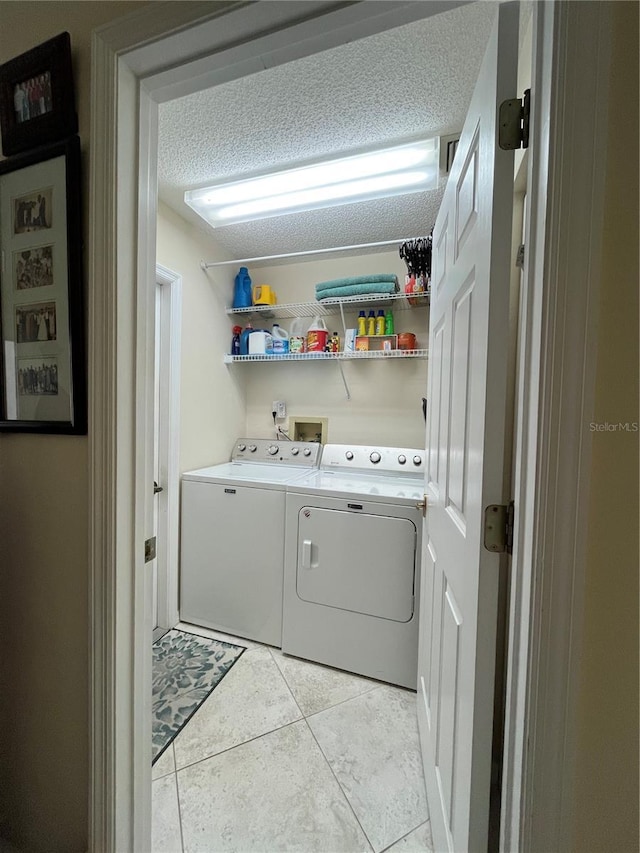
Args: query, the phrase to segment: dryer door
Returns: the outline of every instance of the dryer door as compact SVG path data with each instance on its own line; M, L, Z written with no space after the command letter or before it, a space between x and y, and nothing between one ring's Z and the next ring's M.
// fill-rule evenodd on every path
M405 518L314 507L302 507L298 517L298 550L296 587L298 597L304 601L400 622L407 622L412 618L414 609L414 586L417 530L414 524Z

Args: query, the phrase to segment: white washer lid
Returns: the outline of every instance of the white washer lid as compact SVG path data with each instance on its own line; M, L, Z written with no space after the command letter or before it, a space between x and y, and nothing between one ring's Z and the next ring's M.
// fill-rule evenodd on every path
M314 468L302 469L298 467L269 464L229 462L183 473L182 480L216 483L227 483L239 485L261 484L265 486L283 490L288 482L304 476Z

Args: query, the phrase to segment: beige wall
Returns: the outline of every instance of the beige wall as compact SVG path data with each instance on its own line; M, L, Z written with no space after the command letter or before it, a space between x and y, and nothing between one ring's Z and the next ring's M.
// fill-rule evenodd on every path
M576 833L574 847L576 853L638 851L638 432L603 431L593 433L587 578L578 737ZM614 12L614 35L608 146L602 284L600 303L595 421L610 424L638 422L638 144L638 4L617 1Z
M338 365L334 363L303 363L239 365L233 367L247 376L247 432L257 436L271 436L273 428L271 412L273 399L286 400L289 415L321 416L329 419L328 441L335 443L360 443L417 447L424 446L425 431L420 398L426 395L426 360L412 359L393 361L346 361L342 363L352 398L348 401ZM315 300L315 283L340 277L371 273L395 273L403 286L406 268L396 250L349 257L332 256L303 262L264 267L250 266L253 284L269 284L275 288L279 303ZM428 309L402 310L392 307L396 331L414 331L420 347L428 347ZM340 314L324 319L330 331L336 331L343 337ZM348 326L356 326L356 315L349 313L346 317ZM281 319L280 325L290 331L291 321Z
M217 248L216 243L161 203L158 212L157 261L182 276L182 321L180 427L180 472L227 460L234 441L245 429L245 394L242 376L232 371L223 363L222 354L229 350L232 325L224 310L231 303L233 284L231 267L212 268L205 273L200 266L200 260L225 260L225 255Z
M181 422L181 471L227 458L235 436L241 433L261 438L273 435L272 402L276 399L286 400L289 415L328 417L330 442L353 442L421 446L425 442L421 399L426 393L426 360L342 363L352 398L348 401L337 364L278 363L223 365L222 354L229 351L233 321L223 310L230 304L237 265L212 268L205 275L199 267L200 259L225 260L215 243L164 205L160 205L158 227L158 261L185 276L183 319ZM337 277L376 272L392 272L402 281L405 268L396 251L341 258L337 257L271 266L249 265L253 284L269 284L276 290L279 303L315 300L315 283ZM394 310L397 331L415 331L420 346L428 347L428 310L402 311ZM325 322L342 336L341 318L337 315ZM290 331L292 321L280 319L280 325ZM347 322L355 327L356 317L349 312ZM263 325L269 329L273 320L265 320Z
M88 730L88 595L87 438L13 435L0 434L0 796L0 833L24 850L68 853L86 849L87 829ZM121 2L0 2L0 63L21 53L66 29L71 33L76 94L83 151L84 197L87 211L90 90L90 33L93 28L146 4Z
M158 221L158 261L183 276L183 309L181 383L181 472L227 459L235 437L241 434L267 438L273 434L272 401L279 398L286 401L289 415L328 417L330 441L386 444L419 447L424 445L424 424L420 399L426 394L426 360L343 362L352 398L348 401L337 364L279 363L223 365L222 355L229 350L234 320L225 314L225 307L231 304L236 265L217 267L203 273L199 260L226 260L224 254L211 238L160 203ZM269 284L276 290L279 303L315 300L315 283L328 279L371 272L392 272L403 282L405 268L396 251L341 258L337 257L271 266L249 265L253 284ZM428 347L428 310L394 310L397 331L415 331L420 347ZM328 326L342 335L340 315L327 319ZM292 322L282 318L279 325L289 330ZM347 313L347 323L355 326L355 315ZM274 320L264 320L264 327L269 328Z

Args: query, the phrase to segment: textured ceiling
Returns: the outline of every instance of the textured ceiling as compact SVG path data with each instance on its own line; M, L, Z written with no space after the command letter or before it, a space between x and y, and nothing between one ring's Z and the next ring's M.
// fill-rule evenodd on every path
M216 181L287 167L326 156L339 156L387 143L392 144L423 136L439 136L461 129L495 14L493 2L477 2L404 26L160 105L159 126L159 197L181 215L205 229L231 257L250 257L422 235L431 229L442 197L443 185L435 191L284 216L211 229L183 204L184 191Z

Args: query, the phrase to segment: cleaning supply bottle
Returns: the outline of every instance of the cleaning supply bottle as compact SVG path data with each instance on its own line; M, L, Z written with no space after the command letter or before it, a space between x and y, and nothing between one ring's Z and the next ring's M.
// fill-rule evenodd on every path
M378 312L376 319L375 332L376 336L383 335L385 334L385 315L384 310L380 309Z
M358 315L357 328L357 336L366 336L367 332L367 326L365 312L364 310L361 310Z
M370 310L368 315L367 322L367 336L375 336L376 332L375 319L375 314L374 310Z
M340 351L340 339L337 331L332 334L330 343L331 347L330 351L336 353Z
M384 331L385 335L394 335L394 320L392 311L390 309L386 311L385 320L385 329Z
M296 318L291 325L289 337L289 353L301 353L305 352L307 327L302 318Z
M273 350L274 355L283 355L289 353L289 333L278 324L274 323L271 331Z
M249 275L247 267L241 266L235 280L232 308L244 308L251 307L252 303L252 288L251 279Z
M307 352L324 352L328 337L328 331L322 318L318 316L314 320L307 333Z
M233 335L231 345L231 355L240 355L240 337L242 330L241 326L235 325L232 330Z
M249 338L254 330L250 323L247 323L247 325L241 334L240 339L240 355L249 355Z

